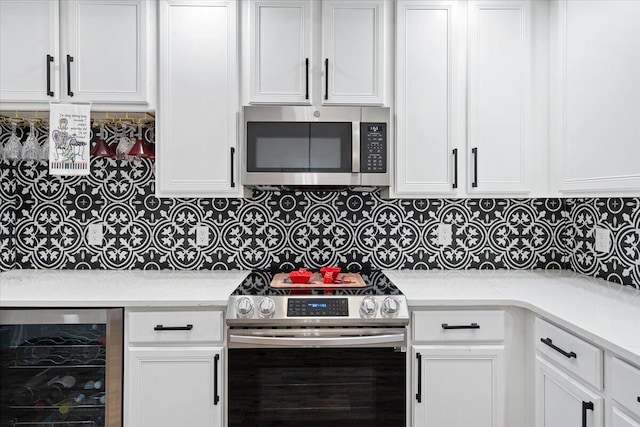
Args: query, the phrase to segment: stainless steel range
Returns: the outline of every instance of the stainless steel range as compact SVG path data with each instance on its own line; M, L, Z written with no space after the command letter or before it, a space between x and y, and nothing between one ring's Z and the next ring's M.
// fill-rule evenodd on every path
M341 275L333 283L301 288L289 287L273 273L255 272L250 275L231 297L227 308L229 389L228 426L290 427L304 425L308 427L334 427L359 425L394 427L406 427L406 406L407 326L409 319L406 298L382 272L370 272L355 276Z

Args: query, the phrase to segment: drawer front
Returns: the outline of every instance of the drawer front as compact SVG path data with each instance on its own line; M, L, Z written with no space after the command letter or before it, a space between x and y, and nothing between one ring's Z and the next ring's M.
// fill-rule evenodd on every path
M615 407L613 407L612 414L612 427L640 427L640 423L633 420Z
M640 418L640 369L633 366L614 357L612 360L612 376L611 380L612 390L611 395L618 403Z
M535 344L538 351L559 365L566 370L599 390L603 390L603 351L581 339L537 317L535 323Z
M127 316L128 339L129 343L182 343L223 342L223 320L221 311L164 311L150 312L143 311L139 312L129 312Z
M492 342L505 340L505 323L504 310L447 310L445 311L417 311L413 313L413 342L460 342L464 341L481 342Z

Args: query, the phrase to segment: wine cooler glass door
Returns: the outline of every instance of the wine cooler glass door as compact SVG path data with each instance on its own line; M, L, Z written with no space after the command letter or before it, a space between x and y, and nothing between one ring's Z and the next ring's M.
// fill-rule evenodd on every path
M53 427L73 426L106 427L121 426L122 342L122 309L88 310L0 310L0 427L18 426L31 427L47 425Z

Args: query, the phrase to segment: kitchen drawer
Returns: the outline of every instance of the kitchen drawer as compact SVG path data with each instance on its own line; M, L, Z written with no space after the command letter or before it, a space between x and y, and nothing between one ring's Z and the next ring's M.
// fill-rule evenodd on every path
M505 336L505 322L504 311L500 310L427 310L423 311L414 311L413 316L413 342L450 342L471 341L475 342L502 341Z
M136 311L128 312L127 317L128 339L129 343L182 343L223 342L223 320L221 311L197 311Z
M636 416L640 418L640 369L614 357L612 360L611 379L611 394L612 398Z
M593 386L598 390L603 390L603 351L581 339L539 318L535 318L535 344L537 349L540 353L580 379Z

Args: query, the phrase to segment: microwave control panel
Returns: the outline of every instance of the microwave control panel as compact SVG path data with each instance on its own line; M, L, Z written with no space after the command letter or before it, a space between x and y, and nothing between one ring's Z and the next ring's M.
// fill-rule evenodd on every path
M387 173L387 123L361 123L360 154L360 173Z

